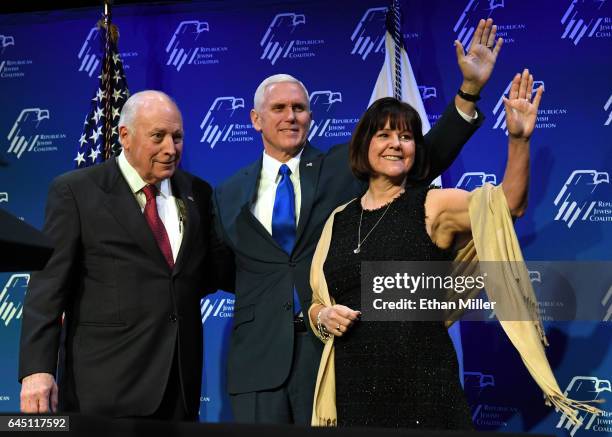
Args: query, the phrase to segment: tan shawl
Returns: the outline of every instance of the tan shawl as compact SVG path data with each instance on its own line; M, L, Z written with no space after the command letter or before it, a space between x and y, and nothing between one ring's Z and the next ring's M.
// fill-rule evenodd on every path
M480 273L487 271L487 279L495 278L486 282L486 290L489 301L496 302L496 314L504 331L519 353L530 374L543 391L547 405L552 404L576 423L578 409L597 414L601 411L585 403L569 399L561 391L552 372L544 351L544 345L548 345L537 309L537 303L516 235L510 213L501 186L486 185L471 192L469 208L473 240L457 254L455 261L467 262L474 261L511 261L507 262L484 263ZM316 383L312 417L312 426L335 426L337 421L335 383L334 350L333 337L325 343ZM348 203L337 208L330 216L325 225L313 258L310 279L313 295L312 305L321 304L329 307L334 303L330 297L323 271L323 267L330 245L335 214L343 210ZM461 314L450 314L448 326ZM311 321L312 331L318 336L318 331ZM474 295L465 295L460 298L469 298Z

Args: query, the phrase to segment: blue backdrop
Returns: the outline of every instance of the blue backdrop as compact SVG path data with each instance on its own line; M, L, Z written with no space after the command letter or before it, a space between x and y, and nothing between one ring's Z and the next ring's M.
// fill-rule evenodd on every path
M486 180L500 182L505 164L506 142L501 99L514 73L527 66L546 88L532 145L532 174L529 211L516 225L527 260L610 260L612 243L611 128L612 110L612 4L603 0L406 0L402 2L404 39L431 123L437 120L461 82L452 40L468 41L479 18L493 17L505 42L496 68L479 105L487 119L443 179L445 186L477 187ZM310 141L322 150L348 139L355 124L365 109L383 60L384 11L386 0L287 1L231 1L209 1L149 6L115 6L114 19L120 30L119 46L130 91L160 88L174 97L183 111L186 134L182 167L215 185L261 154L261 140L250 124L248 115L256 86L267 75L282 72L298 76L309 88L314 119ZM0 170L0 206L35 226L42 227L47 188L53 177L73 168L84 119L97 85L99 66L98 32L93 28L101 13L97 8L56 12L0 16L0 158L6 163ZM496 323L462 323L467 392L478 429L526 431L599 437L612 433L612 405L604 403L605 417L586 417L579 427L570 426L560 414L543 405L541 394ZM562 388L578 399L612 398L612 330L609 324L594 322L546 323L550 360ZM202 301L202 318L205 329L205 365L200 419L219 422L232 419L224 387L225 356L233 309L233 295L221 291ZM29 275L0 273L0 411L16 411L19 406L19 385L16 380L21 307ZM612 308L612 290L601 304Z

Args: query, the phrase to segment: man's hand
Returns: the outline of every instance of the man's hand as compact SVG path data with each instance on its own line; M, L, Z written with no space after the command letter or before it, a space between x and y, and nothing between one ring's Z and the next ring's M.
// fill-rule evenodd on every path
M41 413L56 412L58 404L58 388L53 375L48 373L36 373L23 378L22 383L22 387L20 397L20 408L22 413Z
M463 76L463 82L461 86L462 91L469 94L478 95L490 77L503 42L501 37L495 41L495 37L497 28L493 24L493 20L490 18L486 20L481 19L475 32L467 53L464 52L464 48L458 40L454 42L459 66Z

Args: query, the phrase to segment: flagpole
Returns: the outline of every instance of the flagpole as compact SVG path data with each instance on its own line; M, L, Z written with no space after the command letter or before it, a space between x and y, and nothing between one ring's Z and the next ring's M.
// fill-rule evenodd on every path
M392 19L392 35L394 42L394 54L395 65L393 82L394 97L399 100L403 100L402 89L402 73L401 62L402 38L400 30L401 25L400 18L400 8L398 0L392 0L390 11Z
M111 6L112 0L103 0L104 6L104 17L105 39L104 60L103 77L105 98L104 113L105 128L104 151L105 160L109 159L113 153L112 134L111 130L112 118L112 112L111 97L112 93L111 78L111 55L111 40L112 36L111 21Z

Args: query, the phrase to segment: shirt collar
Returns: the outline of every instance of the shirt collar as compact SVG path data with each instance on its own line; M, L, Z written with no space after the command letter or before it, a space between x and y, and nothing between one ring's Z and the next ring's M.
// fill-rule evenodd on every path
M135 194L138 194L147 184L141 177L131 164L130 164L122 150L122 152L116 159L121 172L130 187L131 191ZM171 186L168 179L165 179L156 185L159 194L166 198L172 195Z
M267 179L276 180L280 169L281 165L286 164L290 169L292 174L296 174L297 171L298 173L300 160L304 149L302 148L299 153L288 161L284 163L279 161L267 154L264 149L263 155L262 166L262 176L266 177Z

